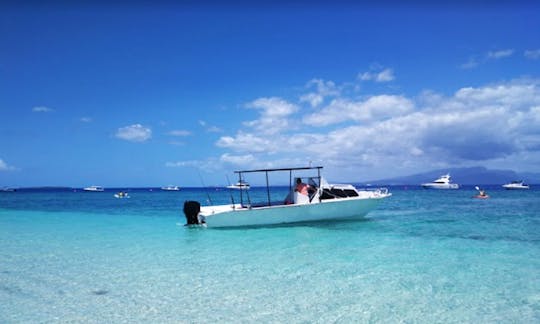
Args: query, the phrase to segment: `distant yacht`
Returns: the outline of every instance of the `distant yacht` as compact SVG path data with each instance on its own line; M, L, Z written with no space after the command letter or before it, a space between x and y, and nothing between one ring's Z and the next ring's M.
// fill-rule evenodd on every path
M227 186L227 188L232 189L242 189L246 190L251 188L250 187L249 183L246 182L242 180L235 184Z
M436 180L432 182L428 183L424 183L420 185L426 189L458 189L460 185L451 182L449 173L445 175L443 175Z
M181 189L177 186L174 186L171 185L167 186L161 187L161 190L168 191L178 191Z
M16 190L15 188L7 187L2 187L1 189L0 187L0 192L15 192Z
M505 184L502 187L508 190L529 189L529 185L523 183L525 182L521 181L512 181L511 183Z
M104 190L104 188L100 186L91 186L83 188L84 191L93 192L103 192Z

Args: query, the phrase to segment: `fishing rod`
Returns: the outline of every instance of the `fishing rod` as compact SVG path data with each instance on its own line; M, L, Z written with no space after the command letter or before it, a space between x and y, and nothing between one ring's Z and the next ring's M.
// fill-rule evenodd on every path
M209 194L207 186L205 185L201 174L199 169L197 169L200 180L203 187L207 196L207 199L211 206L213 203Z
M233 193L231 186L231 185L228 175L226 175L227 183L228 183L228 187L230 195L233 208L234 210L235 208L235 203Z

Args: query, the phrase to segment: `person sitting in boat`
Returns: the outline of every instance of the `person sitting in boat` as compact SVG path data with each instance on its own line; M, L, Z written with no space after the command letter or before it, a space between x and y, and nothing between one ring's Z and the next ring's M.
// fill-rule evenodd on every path
M307 196L308 195L308 191L310 188L310 186L309 185L302 182L301 178L297 178L296 182L296 186L295 191L299 192L299 193Z
M486 190L481 189L480 191L479 189L479 196L484 197L488 196L487 195L485 191Z

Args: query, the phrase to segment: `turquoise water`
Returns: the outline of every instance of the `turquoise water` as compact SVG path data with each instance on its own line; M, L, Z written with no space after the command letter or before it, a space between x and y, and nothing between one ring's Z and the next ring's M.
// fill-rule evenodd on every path
M334 223L318 223L290 226L223 230L183 227L182 205L186 199L207 200L207 192L200 189L188 189L178 192L132 191L130 199L114 199L113 192L95 193L69 192L20 192L0 194L0 323L84 322L90 323L145 322L175 323L182 322L340 322L488 323L495 322L539 323L540 316L540 190L513 192L490 188L488 200L471 199L476 190L438 191L392 188L393 196L385 201L363 221ZM213 203L230 202L227 192L210 191ZM265 197L266 192L254 189L251 197Z

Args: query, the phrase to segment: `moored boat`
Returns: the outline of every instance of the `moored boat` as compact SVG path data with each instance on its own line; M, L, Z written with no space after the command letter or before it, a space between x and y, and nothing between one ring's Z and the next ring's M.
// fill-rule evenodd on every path
M459 184L453 183L451 183L451 179L450 174L445 174L447 175L443 175L434 181L429 183L425 183L421 184L422 187L426 189L459 189Z
M95 185L83 188L84 191L93 192L103 192L104 190L104 188L100 186L93 186Z
M289 194L281 201L273 203L270 199L270 187L267 181L268 200L262 203L252 203L246 191L245 197L240 190L240 202L223 205L201 207L198 201L187 201L184 205L184 212L187 221L186 225L203 224L209 227L230 227L272 225L318 221L351 220L362 219L384 199L392 196L386 188L363 190L358 189L351 185L335 184L328 184L321 175L321 167L305 167L303 168L267 169L258 170L236 171L242 181L245 174L254 172L265 173L268 180L268 173L275 172L289 172L290 183L289 188ZM293 188L293 174L301 171L317 171L316 175L303 178L307 180L307 193Z
M502 187L508 190L515 190L524 189L528 189L530 188L529 185L526 184L525 185L523 181L511 181L513 182L502 185Z
M230 189L235 189L246 190L250 189L250 187L249 183L248 183L243 180L241 180L236 183L232 185L228 185L227 188Z
M161 190L166 191L178 191L181 189L177 186L170 185L168 186L161 187Z

